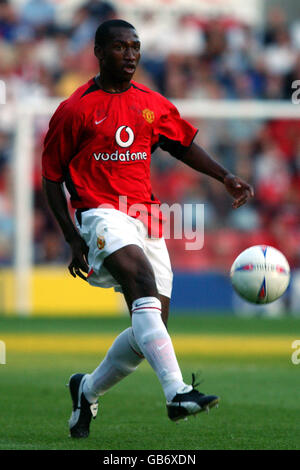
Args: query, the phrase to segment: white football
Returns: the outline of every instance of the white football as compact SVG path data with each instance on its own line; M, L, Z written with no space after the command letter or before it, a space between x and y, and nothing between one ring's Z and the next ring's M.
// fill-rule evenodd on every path
M290 278L290 268L287 260L283 254L278 250L270 246L262 245L258 245L250 247L242 252L235 260L231 268L230 275L232 284L236 292L243 298L252 303L259 304L266 304L274 301L283 295L288 286Z

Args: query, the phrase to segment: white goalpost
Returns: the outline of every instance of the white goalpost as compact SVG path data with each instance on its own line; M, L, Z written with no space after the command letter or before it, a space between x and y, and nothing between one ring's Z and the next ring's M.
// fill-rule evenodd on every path
M30 282L33 264L33 186L32 181L34 149L34 127L35 119L39 116L50 118L61 100L53 99L46 99L32 102L28 101L16 104L7 104L1 108L0 123L3 119L15 129L15 137L13 171L14 201L15 231L14 246L15 310L19 315L26 316L30 315L32 307L32 298ZM300 119L300 110L297 105L287 102L270 101L266 102L258 101L239 101L235 102L227 101L185 100L172 100L179 110L182 116L187 118L210 119L260 119L285 118Z

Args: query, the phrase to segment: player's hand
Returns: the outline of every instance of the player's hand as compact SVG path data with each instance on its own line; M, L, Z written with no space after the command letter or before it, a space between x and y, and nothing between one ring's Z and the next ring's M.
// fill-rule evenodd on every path
M88 277L82 273L89 273L89 268L87 260L88 258L88 252L89 250L87 245L83 239L79 235L70 242L72 253L72 260L68 268L71 274L74 278L78 276L86 281Z
M228 174L224 179L224 184L229 194L235 199L231 206L236 209L243 205L247 202L249 198L254 197L254 191L252 187L247 183L238 177L232 174Z

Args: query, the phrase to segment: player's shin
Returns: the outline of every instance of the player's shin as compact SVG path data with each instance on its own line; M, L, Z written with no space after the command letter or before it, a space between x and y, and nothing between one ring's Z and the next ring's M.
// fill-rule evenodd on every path
M179 389L188 387L183 381L181 372L175 354L171 339L163 322L161 316L161 302L155 297L146 297L135 300L132 305L132 326L135 338L139 346L145 357L158 376L164 391L167 401L171 401Z
M91 403L95 403L99 395L103 395L110 388L131 373L135 371L137 367L144 358L134 338L132 328L130 327L122 332L116 339L108 351L104 359L100 364L87 378L84 384L83 391L87 399Z

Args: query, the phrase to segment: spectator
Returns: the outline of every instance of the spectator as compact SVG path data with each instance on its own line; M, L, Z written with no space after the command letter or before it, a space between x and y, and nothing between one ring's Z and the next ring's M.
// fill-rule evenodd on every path
M86 46L91 41L94 39L95 32L99 24L109 19L113 19L116 15L116 11L110 3L98 0L90 0L78 9L74 17L73 28L73 32L70 43L70 49L72 53L76 53Z
M56 13L54 5L50 0L27 0L27 1L21 11L21 20L26 24L32 27L35 32L38 33L50 27L54 24L55 20L55 13Z
M112 19L116 18L117 14L116 10L113 5L109 2L100 0L89 0L84 5L84 7L88 10L90 17L91 17L95 18L99 25L102 22Z
M0 0L0 38L4 39L5 41L12 42L14 41L16 28L18 24L18 20L17 13L13 8L9 1L10 0Z

